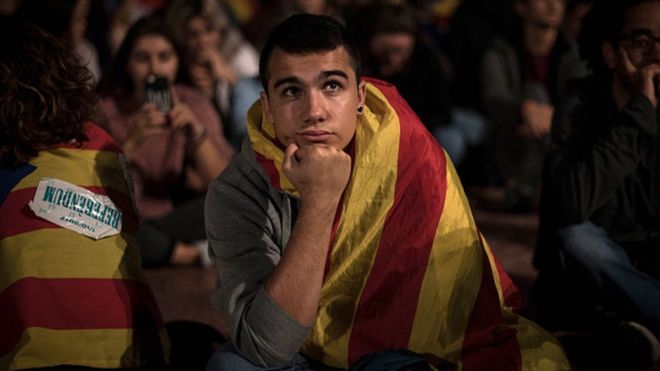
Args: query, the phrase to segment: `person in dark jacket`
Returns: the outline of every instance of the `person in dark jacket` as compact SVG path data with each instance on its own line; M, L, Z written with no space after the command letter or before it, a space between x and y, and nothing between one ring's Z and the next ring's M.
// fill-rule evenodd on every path
M619 333L635 334L645 339L636 351L640 356L631 364L642 367L657 362L660 357L660 254L659 194L660 186L660 144L658 134L658 102L660 75L660 1L639 0L597 4L586 23L581 40L581 52L594 72L592 76L579 84L578 89L558 106L552 126L551 145L544 169L539 239L534 262L541 272L531 297L547 320L559 326L571 326L566 322L558 323L554 317L568 315L576 323Z
M507 211L524 212L533 211L541 176L543 160L547 152L552 115L559 98L563 94L567 81L584 76L586 72L566 38L560 30L564 14L565 5L563 0L517 0L512 2L521 22L508 36L495 39L485 53L481 70L483 102L491 125L490 132L494 157L506 189L505 207Z

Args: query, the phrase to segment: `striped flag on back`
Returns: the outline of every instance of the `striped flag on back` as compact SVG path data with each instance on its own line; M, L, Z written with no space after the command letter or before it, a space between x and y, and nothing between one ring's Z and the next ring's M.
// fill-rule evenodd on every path
M17 169L2 169L0 211L0 370L46 367L64 364L106 368L164 366L169 346L160 312L151 291L142 274L139 247L134 236L137 223L129 188L121 164L121 150L103 130L92 124L85 124L88 140L80 145L66 144L43 150L27 164ZM37 217L27 204L33 200L37 186L42 178L55 178L84 188L96 194L108 196L122 214L122 229L119 234L96 240Z

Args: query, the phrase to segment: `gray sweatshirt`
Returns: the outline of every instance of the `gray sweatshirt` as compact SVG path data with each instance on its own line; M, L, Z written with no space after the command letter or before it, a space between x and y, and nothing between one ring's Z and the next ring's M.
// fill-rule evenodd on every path
M235 157L227 168L210 186L206 197L205 216L210 255L216 265L218 280L213 300L230 327L233 344L242 355L254 364L265 367L286 366L298 351L310 329L304 326L285 313L269 296L263 286L270 273L279 262L289 238L294 221L297 199L272 187L265 172L257 162L251 143L247 139L243 144L241 152Z

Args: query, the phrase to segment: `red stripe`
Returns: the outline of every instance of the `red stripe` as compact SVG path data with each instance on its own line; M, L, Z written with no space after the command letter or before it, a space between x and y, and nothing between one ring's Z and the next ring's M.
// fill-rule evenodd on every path
M273 160L268 159L262 155L256 152L256 157L257 161L262 167L266 172L268 176L271 181L271 185L277 190L281 190L280 178L279 173L277 169Z
M104 130L95 124L87 122L84 126L88 141L81 143L64 143L53 146L53 148L66 148L90 150L96 150L117 153L122 153L122 149L117 145L112 137Z
M401 124L397 174L393 207L389 210L377 254L358 305L349 342L348 359L350 366L366 353L388 349L407 349L420 291L439 220L444 206L446 186L446 159L441 148L424 127L405 101L400 97L393 86L376 81L369 80L381 90L398 115Z
M40 327L59 330L80 329L131 329L160 330L163 326L163 320L150 288L145 284L134 280L112 279L43 279L28 277L16 282L0 294L0 328L2 332L0 339L0 357L12 351L20 340L22 332L29 327Z
M2 239L24 233L47 228L62 228L50 222L35 215L33 211L29 208L28 204L34 197L36 191L36 187L31 187L13 191L8 196L0 208L0 239ZM132 201L129 196L122 192L97 186L84 187L94 193L108 196L123 213L122 222L122 231L127 233L134 234L137 229L137 221L136 216L133 211Z
M502 265L497 257L493 254L492 256L499 276L500 285L501 287L505 305L512 308L514 311L518 311L522 306L522 298L518 289Z
M502 321L502 316L498 293L494 282L487 254L482 247L482 264L483 268L481 284L465 333L461 355L464 370L499 370L503 371L514 370L521 370L521 354L516 335L516 330L510 327L501 327Z

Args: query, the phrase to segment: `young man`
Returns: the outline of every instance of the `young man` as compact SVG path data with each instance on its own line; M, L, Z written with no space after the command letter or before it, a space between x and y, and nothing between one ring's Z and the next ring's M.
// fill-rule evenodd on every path
M461 365L466 369L493 367L514 370L543 365L553 369L567 369L565 358L552 337L507 308L516 291L477 231L455 171L437 143L393 87L375 80L361 80L358 52L339 22L325 16L294 15L275 28L262 53L260 67L264 93L248 114L248 140L228 169L212 185L207 196L207 227L212 256L219 272L215 301L230 325L232 343L210 359L209 369L301 368L346 367L361 363L393 362L397 365Z
M658 101L660 77L660 1L636 1L597 2L584 28L581 47L594 73L573 96L569 96L559 108L553 124L552 144L545 168L539 243L535 259L541 273L533 295L543 312L553 317L571 318L581 326L588 324L614 338L624 339L614 352L599 352L597 358L610 359L602 354L620 356L618 361L627 368L635 365L646 366L660 358L660 346L657 339L660 335L660 227L658 223L660 171L660 145L658 137ZM568 325L563 321L558 326Z

